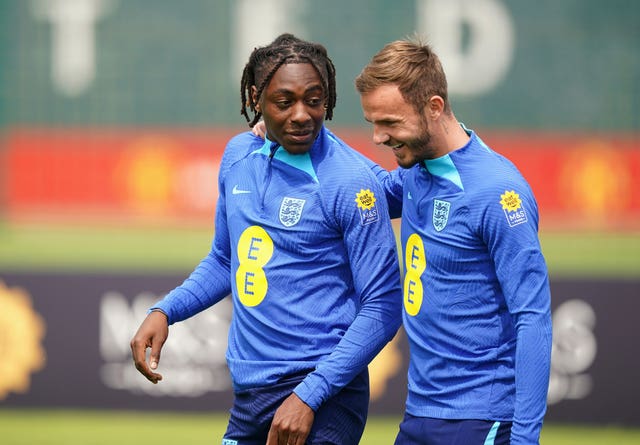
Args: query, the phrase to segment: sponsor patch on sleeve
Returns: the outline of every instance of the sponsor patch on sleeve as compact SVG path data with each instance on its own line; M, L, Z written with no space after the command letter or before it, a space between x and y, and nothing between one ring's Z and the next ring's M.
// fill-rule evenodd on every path
M378 221L379 217L379 213L375 203L377 200L373 192L368 189L361 189L359 193L356 194L355 202L357 203L357 207L360 214L361 220L361 224L366 225Z
M525 210L522 206L522 201L518 193L513 190L509 191L505 190L504 194L500 195L501 199L500 202L510 228L527 221L527 215Z

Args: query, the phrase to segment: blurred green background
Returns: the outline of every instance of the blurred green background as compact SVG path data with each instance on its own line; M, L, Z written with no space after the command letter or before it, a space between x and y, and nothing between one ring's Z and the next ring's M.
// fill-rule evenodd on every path
M352 81L369 58L386 43L416 33L432 43L442 59L449 78L452 106L458 118L490 139L511 141L531 159L554 152L536 165L521 165L541 179L534 188L541 204L541 239L551 276L640 280L640 84L640 3L632 0L542 0L535 2L520 0L355 0L351 2L298 0L135 0L2 0L0 10L0 274L12 272L60 272L78 274L102 272L165 274L171 272L188 273L209 250L216 193L201 187L215 181L216 166L226 135L247 129L240 112L239 74L251 50L285 31L325 44L338 70L338 104L331 126L364 139L368 136ZM156 423L175 426L180 443L208 443L205 436L221 428L206 416L183 417L119 413L88 415L50 411L28 412L0 410L0 431L14 431L7 444L108 444L105 423L123 425L133 418L135 426L117 431L121 443L135 443L155 435L170 437L167 430L156 431ZM543 436L543 444L596 443L638 443L638 432L625 436L618 430L565 429L554 425ZM195 185L162 195L160 187L170 188L176 177L167 172L184 149L193 158L213 159ZM363 443L387 443L397 424L396 418L373 420ZM36 423L49 433L38 437L19 433ZM182 201L196 202L202 188L200 207L187 207ZM118 158L104 155L111 145ZM196 190L195 196L179 190ZM193 429L193 439L183 436Z

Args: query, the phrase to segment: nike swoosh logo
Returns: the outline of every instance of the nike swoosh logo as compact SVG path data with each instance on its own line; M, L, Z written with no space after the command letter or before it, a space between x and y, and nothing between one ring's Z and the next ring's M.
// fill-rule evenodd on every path
M238 189L238 187L239 186L235 185L232 190L232 194L235 195L240 194L244 194L251 193L251 191L247 190Z

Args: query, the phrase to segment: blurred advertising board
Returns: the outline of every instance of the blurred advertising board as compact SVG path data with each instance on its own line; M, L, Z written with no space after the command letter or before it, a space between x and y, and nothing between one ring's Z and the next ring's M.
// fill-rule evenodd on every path
M188 320L172 326L162 356L159 370L165 379L155 386L135 371L128 344L152 303L183 280L182 276L87 274L7 273L0 275L0 330L3 334L0 344L0 407L52 407L199 411L228 410L233 396L225 358L231 305L228 299ZM636 353L636 315L640 309L639 280L556 280L551 281L554 338L547 421L640 425L636 407L640 392L640 358ZM402 329L370 366L372 389L371 413L400 415L404 407L408 349Z
M19 221L33 219L94 222L117 221L128 223L143 222L212 224L217 196L217 176L223 148L234 130L106 129L43 129L18 129L9 131L4 140L4 150L0 150L0 209L6 218ZM478 133L492 148L510 158L530 182L539 203L542 228L640 229L640 194L633 192L640 189L640 143L637 135L500 132L482 132ZM395 168L395 161L389 149L373 145L368 131L345 129L335 131L352 146L388 169Z

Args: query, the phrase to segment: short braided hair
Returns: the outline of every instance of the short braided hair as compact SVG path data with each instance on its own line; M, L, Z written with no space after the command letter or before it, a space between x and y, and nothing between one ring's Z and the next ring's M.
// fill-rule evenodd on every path
M324 47L320 44L304 41L288 33L279 36L267 46L255 48L243 70L241 81L241 113L252 128L259 121L262 114L256 108L257 102L277 70L284 64L295 63L310 63L318 73L322 81L325 95L326 120L331 120L337 97L336 90L336 77L335 68ZM252 86L256 87L257 93L255 102L251 91ZM249 117L249 112L253 113L253 118Z

